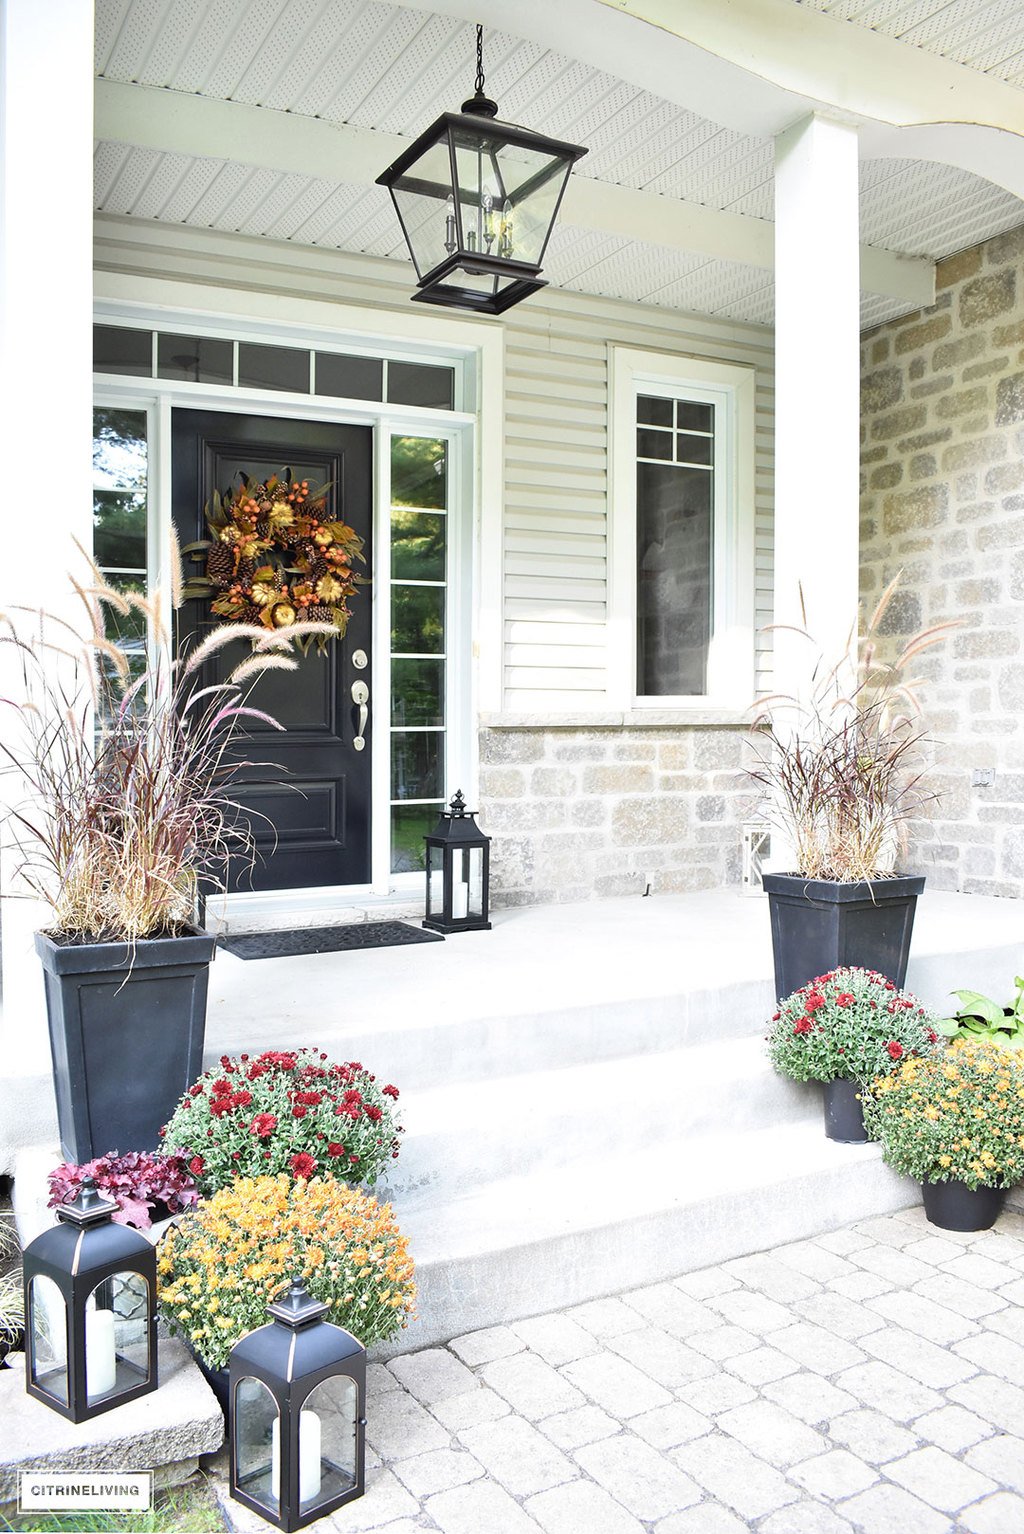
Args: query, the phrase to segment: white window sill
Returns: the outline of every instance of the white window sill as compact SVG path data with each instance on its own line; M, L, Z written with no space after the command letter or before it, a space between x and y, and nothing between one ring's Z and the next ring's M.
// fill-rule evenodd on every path
M509 712L480 714L481 727L500 729L544 728L549 729L609 728L659 728L750 727L755 716L754 706L744 709L734 707L696 704L692 706L665 708L646 707L626 710L563 713Z

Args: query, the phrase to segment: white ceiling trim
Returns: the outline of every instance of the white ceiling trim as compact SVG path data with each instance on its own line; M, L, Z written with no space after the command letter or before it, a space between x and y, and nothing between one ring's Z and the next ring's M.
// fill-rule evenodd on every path
M212 159L305 178L315 173L317 182L367 186L411 142L403 136L213 98L100 79L96 83L96 132L101 141L130 145L208 161ZM771 271L774 266L774 226L770 221L574 175L563 201L562 220L580 228ZM934 301L934 265L928 260L872 246L861 247L862 284L865 290L922 307Z

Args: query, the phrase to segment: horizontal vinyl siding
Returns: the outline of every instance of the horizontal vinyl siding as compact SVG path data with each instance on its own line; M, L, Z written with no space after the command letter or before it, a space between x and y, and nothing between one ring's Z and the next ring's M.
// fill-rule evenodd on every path
M506 316L505 707L510 712L582 712L600 707L607 690L608 398L608 342L661 352L752 364L759 369L756 396L755 612L757 629L757 683L760 691L770 691L770 637L763 632L772 619L772 385L770 337L753 329L636 306L631 308L578 294L564 295L549 289ZM570 652L576 630L589 649L586 665Z
M510 712L579 714L607 707L608 411L608 343L755 366L758 371L756 399L756 611L759 691L770 691L770 636L763 634L772 612L772 462L773 396L771 335L761 328L548 288L506 314L505 503L503 533L504 585L504 709ZM102 269L207 283L243 292L255 291L354 304L382 311L382 333L398 334L412 286L411 270L399 263L207 230L104 217L97 220L96 265Z

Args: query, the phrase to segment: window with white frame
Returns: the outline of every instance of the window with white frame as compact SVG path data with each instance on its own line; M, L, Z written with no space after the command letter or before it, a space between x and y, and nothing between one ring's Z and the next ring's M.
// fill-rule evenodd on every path
M753 695L754 374L750 367L611 348L612 439L612 485L610 521L612 631L619 636L614 665L619 705L626 707L747 707Z

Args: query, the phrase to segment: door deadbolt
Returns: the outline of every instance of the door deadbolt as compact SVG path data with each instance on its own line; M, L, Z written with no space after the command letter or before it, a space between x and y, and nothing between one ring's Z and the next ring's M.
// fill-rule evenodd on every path
M361 649L356 649L351 656L351 662L354 668L358 670L364 670L368 664L368 657L365 651Z

